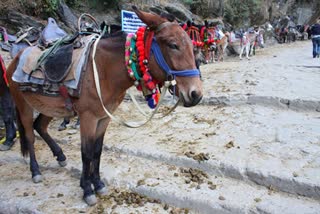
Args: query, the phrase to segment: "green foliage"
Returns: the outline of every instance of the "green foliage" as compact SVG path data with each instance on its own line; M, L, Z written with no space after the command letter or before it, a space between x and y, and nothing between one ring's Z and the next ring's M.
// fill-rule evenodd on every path
M250 20L254 20L255 18L258 14L260 10L261 0L244 0L240 1L236 0L228 0L228 2L225 7L225 12L224 17L226 21L234 25L234 26L238 26Z
M58 9L59 5L59 0L36 0L32 1L24 0L18 0L18 1L21 6L22 11L28 15L35 16L42 18L46 18L49 16L55 17L56 15L56 10Z
M55 15L55 12L58 8L59 4L59 0L44 0L44 6L43 4L45 12L49 14L47 15Z
M193 0L183 0L183 3L187 5L191 5L193 2Z

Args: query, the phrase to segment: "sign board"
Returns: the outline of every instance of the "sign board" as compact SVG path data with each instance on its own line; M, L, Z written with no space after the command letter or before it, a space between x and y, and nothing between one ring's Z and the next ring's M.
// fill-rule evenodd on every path
M122 10L121 13L122 27L122 31L129 33L135 33L138 29L141 26L145 26L145 25L134 12L130 11Z

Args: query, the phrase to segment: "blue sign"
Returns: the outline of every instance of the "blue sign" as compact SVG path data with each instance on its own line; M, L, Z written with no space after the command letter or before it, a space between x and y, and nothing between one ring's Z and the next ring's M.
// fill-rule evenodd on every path
M122 26L122 31L129 33L135 33L138 29L141 26L145 26L145 25L134 12L130 11L121 10Z

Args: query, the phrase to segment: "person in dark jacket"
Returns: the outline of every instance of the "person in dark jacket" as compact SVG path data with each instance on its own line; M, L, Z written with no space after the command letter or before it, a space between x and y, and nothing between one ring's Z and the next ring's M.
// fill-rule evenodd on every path
M319 58L320 54L320 17L319 17L316 22L311 28L311 35L313 46L313 58Z
M0 151L4 151L8 150L12 147L14 143L14 139L16 138L16 128L14 122L14 104L11 96L9 90L8 84L6 78L6 72L4 64L0 54L0 98L1 102L2 116L5 126L6 131L6 135L5 140L3 139L0 141L4 141L0 146Z

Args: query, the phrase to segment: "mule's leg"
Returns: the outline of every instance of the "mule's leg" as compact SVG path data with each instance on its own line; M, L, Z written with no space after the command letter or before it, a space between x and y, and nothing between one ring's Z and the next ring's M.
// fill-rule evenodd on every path
M95 192L99 194L100 195L106 195L107 193L107 189L104 184L101 180L100 175L100 159L103 145L103 141L105 134L105 132L110 120L111 119L107 118L100 121L99 121L96 133L96 141L94 147L93 171L91 179L92 183L94 186Z
M254 54L253 50L254 52L254 44L250 44L250 47L249 56L253 56Z
M92 184L91 178L94 168L93 166L95 149L96 137L96 129L98 121L94 117L94 116L89 113L85 113L80 116L80 120L85 122L80 122L81 144L82 167L82 173L80 183L81 188L82 188L84 193L83 198L87 204L91 206L96 204L97 200L93 190L91 186Z
M59 165L63 167L66 166L67 162L66 161L66 157L63 153L62 149L60 147L51 137L48 133L47 131L48 125L52 119L52 117L48 117L42 114L39 114L39 115L34 122L33 125L34 128L48 145L53 153L54 156L58 158L55 159L58 161Z
M242 56L245 46L246 45L242 45L241 47L239 56L240 60L242 60Z
M226 49L228 45L228 41L227 43L226 41L222 48L222 52L221 55L222 53L222 58L221 58L223 62L224 60L224 54Z
M24 157L25 156L29 153L30 161L30 170L32 174L32 178L34 183L42 182L42 178L36 158L35 154L34 145L35 138L32 125L33 123L33 111L25 102L23 106L21 103L16 102L17 104L17 123L20 136L21 151ZM23 115L23 117L20 116Z
M223 61L223 53L224 55L223 50L223 46L218 46L217 50L218 60L219 61Z
M209 62L209 51L207 46L205 46L205 63L208 64Z
M209 59L211 63L214 63L215 61L215 51L213 50L209 50Z
M250 44L249 41L246 45L246 57L249 61L249 54L250 48Z

